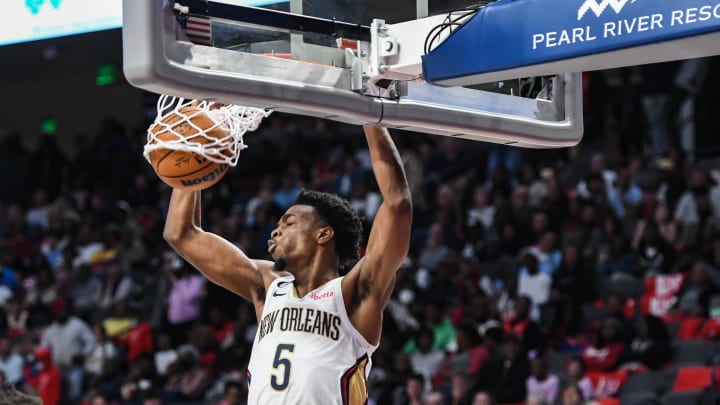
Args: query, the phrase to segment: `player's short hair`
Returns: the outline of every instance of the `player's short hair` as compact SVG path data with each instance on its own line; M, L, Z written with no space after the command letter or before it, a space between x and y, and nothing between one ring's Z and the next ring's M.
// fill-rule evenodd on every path
M0 390L0 403L10 405L42 405L42 400L39 398L30 396L22 393L18 391L14 388L5 388Z
M314 207L318 216L324 223L333 228L335 241L335 250L339 258L340 264L340 272L343 274L352 263L359 258L359 244L362 233L362 223L358 214L348 201L342 198L332 194L314 191L309 191L303 190L295 200L294 205L306 205Z

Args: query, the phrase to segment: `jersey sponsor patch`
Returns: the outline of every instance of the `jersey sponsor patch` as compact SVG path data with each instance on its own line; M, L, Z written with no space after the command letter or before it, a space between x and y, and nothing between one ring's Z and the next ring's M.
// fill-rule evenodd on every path
M312 300L320 300L322 299L334 297L334 292L332 291L327 291L320 294L313 292L309 295Z

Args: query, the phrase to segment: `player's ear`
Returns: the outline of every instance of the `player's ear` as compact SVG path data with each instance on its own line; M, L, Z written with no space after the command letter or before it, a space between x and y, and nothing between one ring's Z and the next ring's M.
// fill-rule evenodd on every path
M318 243L319 244L324 244L328 242L332 239L334 235L334 231L332 227L328 226L325 226L320 228L316 234L316 239Z

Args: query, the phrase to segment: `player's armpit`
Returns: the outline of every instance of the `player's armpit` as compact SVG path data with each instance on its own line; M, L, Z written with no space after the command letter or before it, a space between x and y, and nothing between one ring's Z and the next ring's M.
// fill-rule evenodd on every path
M359 279L360 285L365 285L367 289L364 293L380 299L379 303L384 307L389 297L388 290L395 280L397 270L406 257L409 250L412 215L410 202L394 207L383 203L376 217L371 230L365 255L359 264Z

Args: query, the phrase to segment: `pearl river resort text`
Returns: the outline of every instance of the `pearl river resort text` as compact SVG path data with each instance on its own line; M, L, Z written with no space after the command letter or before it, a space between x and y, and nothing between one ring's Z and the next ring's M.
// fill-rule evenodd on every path
M535 34L532 35L532 49L556 47L593 41L599 38L607 39L642 32L662 29L668 26L673 27L707 21L711 19L720 19L720 3L714 6L710 5L679 10L673 10L669 16L661 14L655 14L612 21L608 21L603 24L601 32L594 32L593 27L587 26Z

